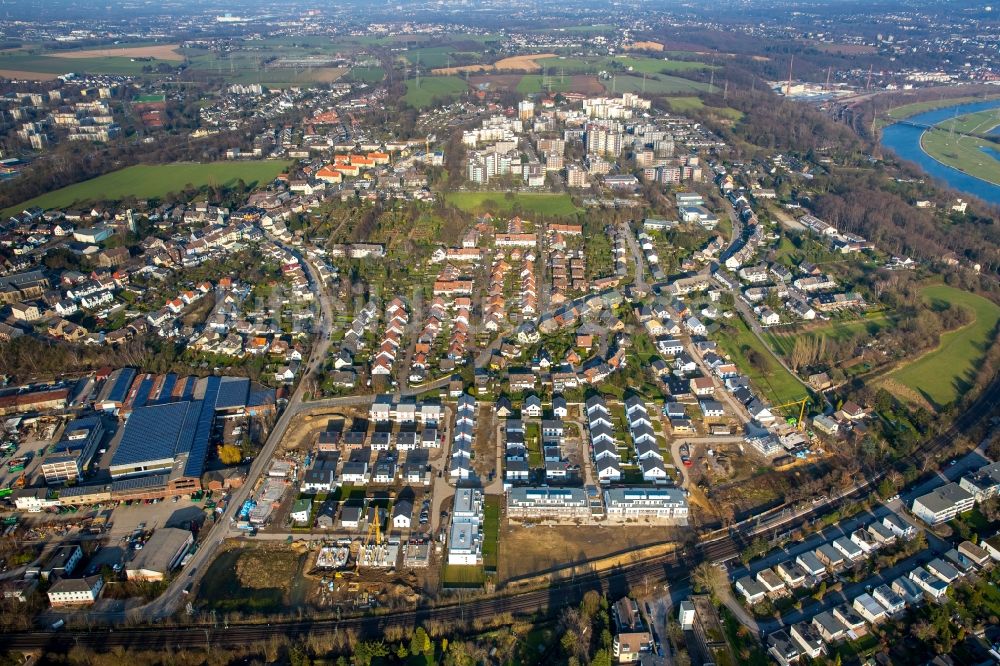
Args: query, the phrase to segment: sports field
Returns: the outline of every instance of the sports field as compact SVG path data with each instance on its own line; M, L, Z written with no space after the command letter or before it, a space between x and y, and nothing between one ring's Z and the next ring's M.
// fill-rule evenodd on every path
M572 216L581 210L573 205L569 194L525 193L515 194L508 198L507 194L502 192L450 192L445 195L445 200L465 212L473 213L487 211L508 214L512 212L517 203L524 212L552 216Z
M946 120L921 134L921 147L929 156L943 163L976 177L1000 185L1000 143L968 134L984 135L1000 125L1000 108L973 113Z
M433 100L455 98L468 91L468 84L462 79L456 76L431 76L419 78L419 86L416 79L406 80L407 91L404 97L405 102L416 108L423 108L431 106Z
M890 374L889 378L922 395L936 406L947 406L969 387L988 348L995 340L995 334L1000 318L1000 306L980 296L945 285L937 285L924 288L921 295L929 302L940 301L970 310L976 319L964 327L941 335L939 347L923 355Z
M160 197L171 192L180 192L189 186L200 187L213 185L221 187L233 184L241 179L248 185L262 185L271 181L288 166L288 162L277 160L261 161L196 163L181 163L161 165L137 165L59 189L4 210L2 215L10 215L28 207L36 206L45 209L69 207L79 203L103 201L114 201L132 197L140 199Z

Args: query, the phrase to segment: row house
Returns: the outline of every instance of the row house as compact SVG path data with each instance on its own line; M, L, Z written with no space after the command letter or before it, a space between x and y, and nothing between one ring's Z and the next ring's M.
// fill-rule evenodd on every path
M611 414L603 397L594 395L588 398L585 404L585 409L591 446L591 454L594 459L595 469L600 483L613 483L621 480L621 462L617 443L614 433Z

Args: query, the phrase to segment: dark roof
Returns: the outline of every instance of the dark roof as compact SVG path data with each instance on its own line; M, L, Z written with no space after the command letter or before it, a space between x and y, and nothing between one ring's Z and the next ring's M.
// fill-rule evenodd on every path
M109 378L112 383L109 391L105 399L112 402L123 402L127 396L130 387L136 376L136 370L132 368L126 367L118 370L116 375L113 380Z
M240 377L221 377L223 378L210 377L208 381L216 380L219 384L216 400L214 404L215 410L238 408L244 407L248 404L248 400L250 388L250 383L249 379Z
M112 465L126 465L151 460L165 459L173 457L178 449L189 450L195 433L196 420L188 418L193 403L187 402L174 403L144 407L134 410L126 422L124 433L118 448L112 459Z

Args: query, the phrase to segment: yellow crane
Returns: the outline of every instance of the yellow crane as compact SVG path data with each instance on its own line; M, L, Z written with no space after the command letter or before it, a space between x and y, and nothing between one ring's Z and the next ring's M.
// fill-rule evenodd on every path
M372 543L376 548L382 545L381 516L381 509L376 506L372 506L373 516L369 523L366 535L359 549L356 561L356 572L360 569L362 557Z
M805 422L804 415L807 404L811 398L807 397L800 400L787 403L775 406L775 409L779 409L798 405L800 406L798 418L795 425L799 430L803 430L805 426Z

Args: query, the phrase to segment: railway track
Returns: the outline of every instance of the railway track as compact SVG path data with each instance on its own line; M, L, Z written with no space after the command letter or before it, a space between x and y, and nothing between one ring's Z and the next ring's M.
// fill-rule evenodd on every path
M691 569L700 561L720 563L736 558L745 540L760 532L782 527L789 529L872 485L882 474L877 474L834 498L782 521L769 523L747 531L734 530L698 544L696 553L682 550L598 574L588 574L543 589L443 606L431 607L382 615L323 620L231 625L227 627L201 625L53 632L47 631L9 632L0 637L0 649L66 651L74 645L102 651L117 647L148 650L242 646L278 635L294 638L309 635L329 635L350 629L362 636L379 636L389 626L414 627L428 621L462 624L506 614L529 616L578 603L590 589L611 596L623 595L642 587L669 581L675 588L687 580ZM1000 405L1000 382L999 378L944 432L932 439L920 452L921 456L932 455L946 446L955 437L997 413Z

